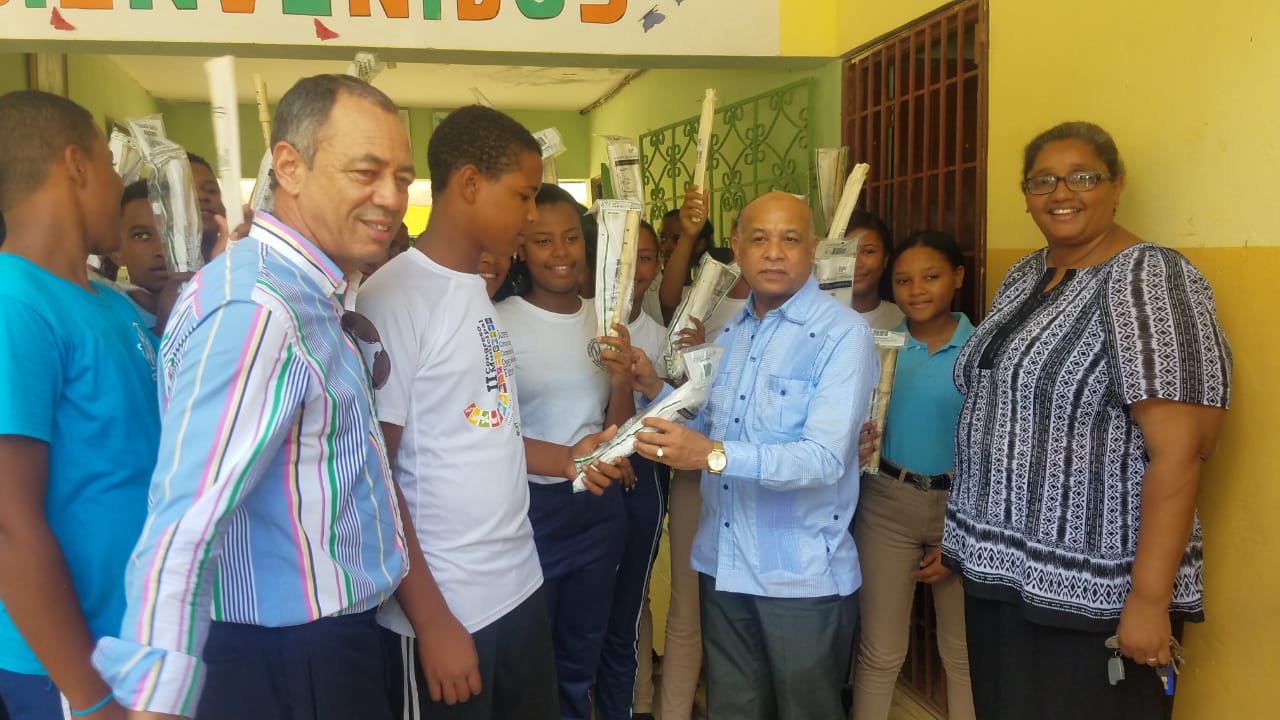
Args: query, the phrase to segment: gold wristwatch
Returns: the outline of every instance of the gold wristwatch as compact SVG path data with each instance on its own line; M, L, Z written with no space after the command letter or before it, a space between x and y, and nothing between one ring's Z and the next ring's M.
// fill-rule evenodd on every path
M710 473L720 475L727 465L727 458L724 452L723 442L718 441L713 441L713 446L712 450L707 456L707 461Z

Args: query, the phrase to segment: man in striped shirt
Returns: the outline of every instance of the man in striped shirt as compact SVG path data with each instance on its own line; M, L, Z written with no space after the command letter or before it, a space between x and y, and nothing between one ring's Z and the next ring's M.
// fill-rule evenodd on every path
M258 212L249 235L196 275L175 309L161 351L162 439L151 491L153 506L125 577L128 606L120 637L102 639L93 658L120 702L141 717L348 719L390 717L375 612L406 573L404 540L382 434L373 411L372 388L358 342L378 342L376 329L352 312L354 291L343 278L385 253L407 207L407 191L414 174L407 135L391 100L367 84L347 76L317 76L299 81L279 102L272 141L274 181L278 184L273 213ZM386 356L382 353L371 380L386 380Z

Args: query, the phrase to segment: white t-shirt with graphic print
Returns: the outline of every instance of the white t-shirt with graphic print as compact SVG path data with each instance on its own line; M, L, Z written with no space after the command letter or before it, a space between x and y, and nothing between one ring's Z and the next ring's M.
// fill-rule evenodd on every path
M510 343L478 275L455 272L436 263L419 250L410 250L393 259L374 274L360 290L357 307L377 328L391 362L390 378L376 394L378 420L405 428L392 464L395 478L404 495L427 563L454 616L473 634L524 602L542 583L542 575L527 514L529 501L526 465ZM412 628L394 601L380 611L379 623L402 634L412 635Z

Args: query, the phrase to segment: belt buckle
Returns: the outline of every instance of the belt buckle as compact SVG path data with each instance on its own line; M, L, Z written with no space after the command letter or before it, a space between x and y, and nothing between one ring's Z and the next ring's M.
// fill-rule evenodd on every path
M917 485L920 490L927 492L932 490L932 486L933 480L932 476L923 474L916 474L917 481Z

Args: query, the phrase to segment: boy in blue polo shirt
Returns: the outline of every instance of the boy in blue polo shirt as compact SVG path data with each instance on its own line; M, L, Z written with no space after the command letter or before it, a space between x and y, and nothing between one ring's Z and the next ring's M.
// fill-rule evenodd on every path
M88 112L66 99L36 91L17 91L0 99L0 207L8 232L0 252L0 469L0 683L0 697L13 720L62 719L65 708L77 716L104 717L122 712L89 660L97 637L117 632L124 612L123 578L126 562L142 528L159 433L151 334L125 297L87 277L86 260L90 253L106 253L118 248L122 183L113 169L105 138Z

